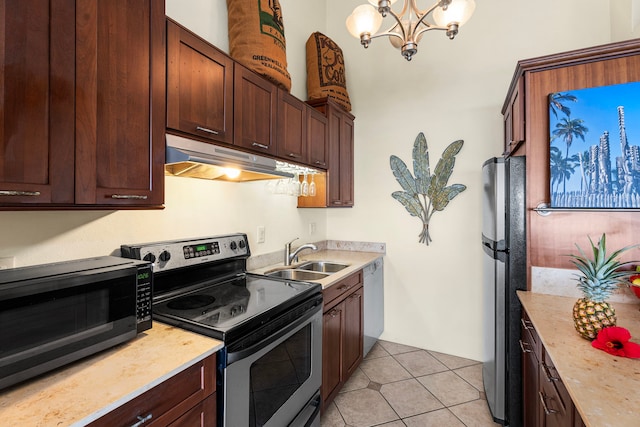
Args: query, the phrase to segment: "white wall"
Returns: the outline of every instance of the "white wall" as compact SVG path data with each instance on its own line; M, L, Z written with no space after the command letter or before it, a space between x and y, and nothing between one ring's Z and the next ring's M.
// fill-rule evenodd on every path
M123 243L247 231L254 255L280 250L286 240L300 235L302 242L330 239L387 242L386 277L385 339L479 360L485 357L482 323L485 319L481 282L480 215L480 169L483 160L502 152L502 119L500 111L517 59L610 42L609 3L601 0L527 1L478 0L476 13L453 42L439 32L425 35L418 54L409 64L383 39L376 39L367 51L345 31L344 21L354 7L365 0L281 0L286 31L288 60L294 95L306 100L304 45L310 33L319 29L332 38L344 49L347 71L347 82L356 118L355 137L355 207L351 209L295 209L295 199L265 195L263 183L238 184L166 178L166 207L163 211L73 212L0 212L0 257L15 256L18 266L111 253ZM432 167L450 141L465 139L450 182L468 186L444 211L434 214L431 226L433 242L429 247L416 243L421 224L389 195L400 188L389 169L389 156L394 153L410 164L413 140L421 130L426 135L430 148ZM228 52L225 0L167 0L167 14ZM256 226L266 225L267 243L255 244ZM317 222L318 230L315 236L308 236L308 222Z
M427 33L421 41L418 54L409 63L384 39L375 39L366 51L345 29L344 20L362 0L328 0L328 33L342 48L345 55L347 82L356 118L355 157L355 209L328 211L328 238L333 239L382 241L387 243L385 274L385 339L483 361L488 354L483 337L483 324L488 320L483 305L481 250L481 167L483 160L502 153L502 106L517 60L610 42L609 4L600 0L526 1L478 0L475 14L453 42L440 32ZM466 184L467 190L454 199L444 211L434 214L431 223L432 244L428 247L417 242L422 223L390 196L392 192L401 189L389 167L389 155L397 155L411 167L411 152L414 138L423 131L429 144L432 169L445 147L454 140L463 139L465 144L457 159L450 183Z
M617 41L640 37L640 0L617 0L613 1L610 1L611 24L611 37L612 41Z

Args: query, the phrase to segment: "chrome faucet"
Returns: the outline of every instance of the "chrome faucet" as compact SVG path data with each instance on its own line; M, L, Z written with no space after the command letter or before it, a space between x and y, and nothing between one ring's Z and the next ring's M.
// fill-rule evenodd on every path
M290 266L293 260L297 262L299 252L305 249L310 249L316 252L317 248L316 245L310 243L302 245L296 249L292 254L291 249L291 244L299 238L295 238L285 244L284 257L284 266Z

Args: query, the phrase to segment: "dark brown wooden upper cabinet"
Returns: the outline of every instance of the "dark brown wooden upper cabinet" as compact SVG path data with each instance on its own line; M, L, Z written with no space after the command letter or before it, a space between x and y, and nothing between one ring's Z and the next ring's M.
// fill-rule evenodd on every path
M137 206L162 205L164 197L164 143L165 121L165 17L164 0L76 0L76 151L75 205Z
M281 88L278 88L277 136L277 155L281 158L293 162L304 163L308 163L307 150L308 146L307 141L307 105Z
M337 104L330 100L327 104L326 111L328 118L329 138L329 164L327 182L327 206L334 207L352 207L354 204L354 178L353 174L354 158L354 117L349 113L345 111Z
M236 62L234 69L234 144L254 151L275 156L277 155L275 132L277 109L278 91L275 85Z
M307 133L308 155L309 165L315 168L327 169L328 165L328 120L326 116L312 107L307 106Z
M45 0L10 1L0 0L2 27L0 57L1 101L0 118L0 207L17 209L146 207L162 205L164 196L165 66L165 13L163 0L128 1L124 0Z
M179 134L184 133L204 141L212 141L232 144L234 139L233 124L233 93L234 63L232 59L193 33L171 20L167 20L167 127L170 132Z
M74 95L75 13L74 0L34 0L12 1L0 0L0 148L0 206L13 206L56 203L65 204L74 203Z

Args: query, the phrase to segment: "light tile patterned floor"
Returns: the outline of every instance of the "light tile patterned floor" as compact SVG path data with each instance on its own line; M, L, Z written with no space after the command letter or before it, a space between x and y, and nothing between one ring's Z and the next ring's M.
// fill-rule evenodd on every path
M482 376L482 366L480 362L385 341L378 341L362 363L321 417L321 427L430 427L492 427L501 426L492 420L483 391Z

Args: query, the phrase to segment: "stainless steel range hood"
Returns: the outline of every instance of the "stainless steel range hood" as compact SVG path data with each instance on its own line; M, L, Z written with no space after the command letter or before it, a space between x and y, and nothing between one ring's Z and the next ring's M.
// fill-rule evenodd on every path
M294 176L293 174L282 170L278 170L278 162L273 159L210 144L173 135L166 134L166 151L165 174L169 175L213 180L214 179L240 182L270 179L289 178ZM239 175L235 177L230 176L229 169L240 171Z

